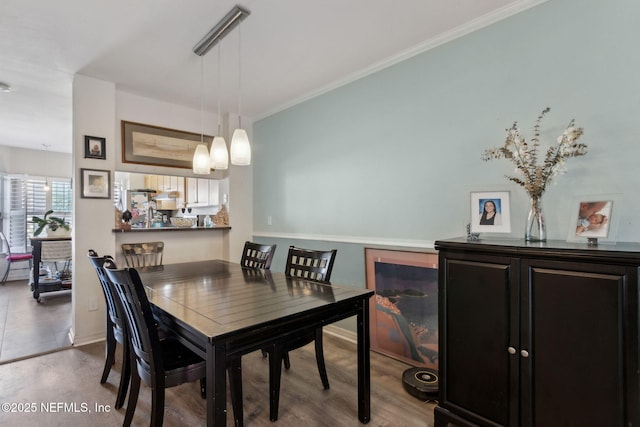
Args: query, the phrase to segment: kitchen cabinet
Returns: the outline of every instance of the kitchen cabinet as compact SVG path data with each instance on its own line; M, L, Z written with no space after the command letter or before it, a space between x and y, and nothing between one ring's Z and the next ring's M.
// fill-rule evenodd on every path
M598 247L555 241L531 244L516 240L484 240L469 242L461 238L435 242L439 255L439 382L440 390L439 403L434 412L436 427L452 424L461 426L586 427L640 426L640 381L638 351L638 273L640 265L640 245L621 243Z
M158 193L163 193L175 191L178 192L183 191L184 183L184 177L173 176L155 175L144 175L144 188L151 189L155 190Z
M202 206L215 206L219 204L219 185L218 181L209 179L186 177L186 199L187 205L191 207Z

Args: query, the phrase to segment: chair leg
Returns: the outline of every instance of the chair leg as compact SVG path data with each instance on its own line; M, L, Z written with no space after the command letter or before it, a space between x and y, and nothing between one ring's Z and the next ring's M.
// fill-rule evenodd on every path
M131 374L131 386L129 392L129 396L123 427L130 427L132 421L136 406L139 393L140 385L141 380L137 372L137 368L133 366Z
M10 270L11 266L11 262L7 262L7 268L2 278L2 279L1 283L3 287L4 286L7 280Z
M155 384L152 390L152 404L150 426L153 427L161 427L163 423L164 408L165 400L165 390L164 381L156 381L161 384Z
M286 370L290 369L290 362L289 353L287 352L285 352L283 356L284 364Z
M330 388L324 359L323 348L323 342L322 327L316 329L315 347L316 353L316 358L318 369L324 389L327 390Z
M114 364L115 360L116 341L113 333L113 329L107 320L106 342L105 353L105 363L100 383L103 384L106 382L112 366Z
M241 357L231 359L229 369L228 367L229 384L235 423L235 427L243 427L243 401L242 378Z
M120 381L116 402L115 409L119 409L123 406L126 396L131 375L131 361L129 353L129 344L128 339L125 339L122 348L122 361Z
M201 397L202 399L206 399L206 377L204 377L200 379L200 387Z
M269 352L269 371L270 405L270 421L277 421L278 417L279 403L279 398L281 377L281 373L283 356L282 352L277 345L273 345Z

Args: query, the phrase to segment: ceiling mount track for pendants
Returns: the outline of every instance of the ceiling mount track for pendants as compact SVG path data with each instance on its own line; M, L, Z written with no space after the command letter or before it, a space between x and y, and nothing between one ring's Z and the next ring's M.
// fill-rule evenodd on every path
M204 55L238 25L243 20L251 13L247 10L236 4L221 20L194 46L193 50L197 55L202 56Z

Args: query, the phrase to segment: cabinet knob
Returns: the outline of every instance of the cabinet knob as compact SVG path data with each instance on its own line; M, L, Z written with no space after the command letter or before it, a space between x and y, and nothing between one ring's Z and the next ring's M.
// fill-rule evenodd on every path
M508 347L508 350L509 354L513 355L516 354L516 349L513 347Z
M529 353L525 350L521 350L521 352L520 352L522 357L524 358L528 358L529 357Z

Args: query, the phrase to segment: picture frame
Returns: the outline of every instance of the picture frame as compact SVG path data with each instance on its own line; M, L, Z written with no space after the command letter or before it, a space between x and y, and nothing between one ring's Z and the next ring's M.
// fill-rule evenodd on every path
M209 149L213 140L212 136L138 123L122 120L121 124L122 134L122 162L147 165L191 169L195 150L198 144L204 141Z
M90 158L97 159L106 160L106 138L101 137L89 136L85 135L84 139L85 145L84 158Z
M471 233L479 233L483 232L498 233L511 233L510 207L510 191L498 191L486 192L472 191L470 194L470 229ZM496 214L491 217L489 208L492 203ZM485 215L485 206L487 209L487 215Z
M620 194L595 194L593 195L577 195L572 198L570 212L570 221L568 226L567 241L572 242L604 242L615 243L620 213Z
M82 168L80 171L81 177L80 181L81 183L81 198L100 199L110 199L111 195L110 189L111 185L110 178L110 171L104 170L86 169Z
M371 350L387 355L412 365L438 369L438 253L434 251L411 251L399 249L387 249L365 248L366 276L367 288L374 290L376 294L370 300L370 328Z

